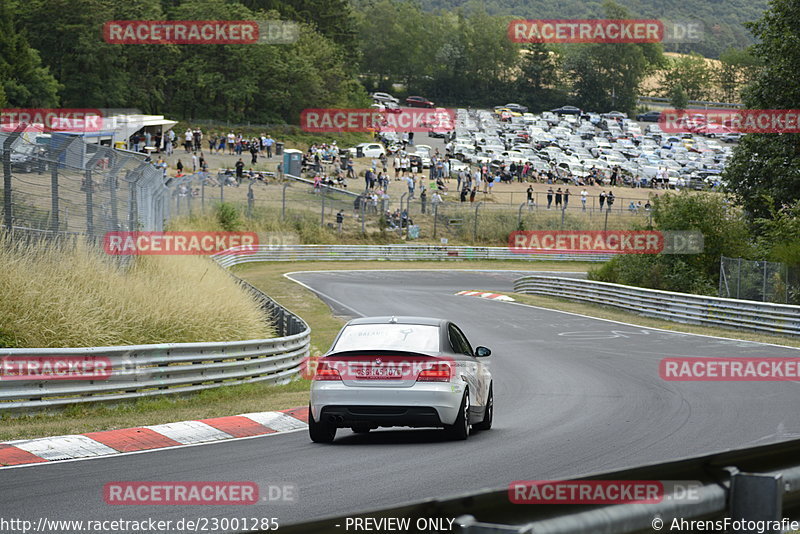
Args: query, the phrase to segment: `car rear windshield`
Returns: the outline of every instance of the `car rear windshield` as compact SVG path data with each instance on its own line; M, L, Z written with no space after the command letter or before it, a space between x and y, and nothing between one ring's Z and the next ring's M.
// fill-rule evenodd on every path
M439 351L439 327L428 325L398 324L360 324L345 327L333 348L335 352L361 350L399 350L433 352Z

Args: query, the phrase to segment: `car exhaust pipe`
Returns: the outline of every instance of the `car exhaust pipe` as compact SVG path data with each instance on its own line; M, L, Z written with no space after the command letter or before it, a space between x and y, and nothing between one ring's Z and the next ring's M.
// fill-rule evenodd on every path
M328 422L331 423L336 423L337 421L337 416L333 415L329 415L331 416L328 416Z

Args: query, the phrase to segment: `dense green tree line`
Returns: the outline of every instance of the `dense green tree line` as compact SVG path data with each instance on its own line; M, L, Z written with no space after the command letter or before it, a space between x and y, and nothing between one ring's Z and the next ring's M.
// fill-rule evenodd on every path
M716 58L730 48L743 48L753 43L753 38L742 23L758 19L767 6L767 0L727 0L723 2L715 0L693 0L689 2L670 0L617 0L621 5L629 9L635 18L654 18L672 21L699 20L703 22L705 27L704 37L700 43L668 45L666 50L684 53L695 52L708 57ZM602 1L568 0L554 2L550 0L420 0L422 8L429 11L462 9L466 11L485 11L491 14L519 18L542 19L571 19L604 18L606 14ZM372 0L355 0L359 3L367 3Z
M659 94L667 95L679 84L690 98L716 96L712 90L733 100L752 69L759 67L751 55L732 49L722 69L710 73L699 57L665 61L660 44L523 45L511 42L507 35L508 16L494 15L480 9L425 11L419 3L407 0L101 0L6 0L0 7L0 97L12 106L58 105L68 107L137 108L145 112L166 114L182 119L198 118L257 122L297 122L300 111L307 107L368 106L367 91L386 90L402 95L422 94L445 106L489 106L516 100L538 111L567 103L598 111L633 111L643 78L660 70L664 74ZM101 39L102 25L109 20L279 19L300 21L300 40L290 45L110 45ZM602 18L630 18L632 13L610 0L591 8Z
M205 118L258 122L296 122L301 110L307 107L368 105L366 94L357 80L352 40L339 24L351 18L347 2L336 0L295 2L296 11L271 9L281 3L265 1L234 2L222 0L163 0L32 0L25 2L4 0L0 5L0 84L8 106L59 105L63 107L137 108L145 112L166 114L182 118ZM272 20L282 18L301 20L300 40L290 45L137 45L107 44L102 38L103 23L113 20Z

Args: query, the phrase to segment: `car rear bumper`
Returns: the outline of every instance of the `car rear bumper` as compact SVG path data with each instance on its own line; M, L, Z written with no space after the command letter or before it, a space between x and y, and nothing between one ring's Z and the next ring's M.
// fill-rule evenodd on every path
M405 388L361 387L346 386L340 383L313 384L311 394L311 416L317 421L333 422L339 427L348 427L358 424L376 426L399 426L422 427L441 426L455 424L465 388L449 383L418 383L411 387ZM328 420L332 416L334 420Z

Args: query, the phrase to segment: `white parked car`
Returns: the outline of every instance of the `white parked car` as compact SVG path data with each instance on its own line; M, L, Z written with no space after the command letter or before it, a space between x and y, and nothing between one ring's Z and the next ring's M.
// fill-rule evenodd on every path
M487 358L492 352L482 345L474 349L460 328L448 320L416 317L373 317L352 320L341 329L329 351L319 361L311 386L309 416L309 432L312 442L329 443L333 441L339 428L349 428L360 434L381 427L443 427L451 439L464 440L469 436L470 429L487 430L493 425L493 398L492 377Z
M371 95L372 100L376 102L392 102L395 104L399 104L399 99L387 93L381 92L376 92Z
M359 146L361 148L363 153L363 157L372 158L376 158L380 157L386 153L386 150L381 143L361 143L355 147L349 149L352 158L357 156Z

